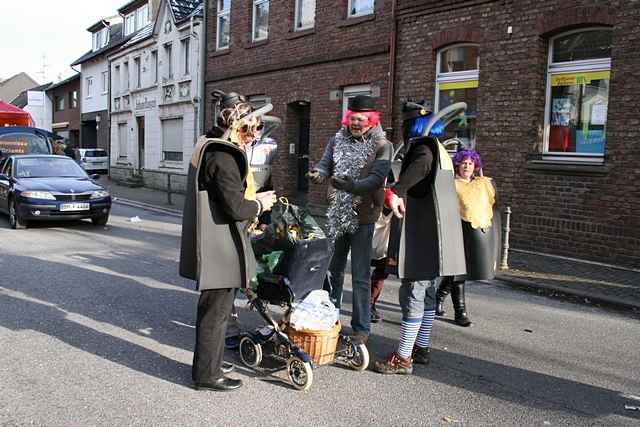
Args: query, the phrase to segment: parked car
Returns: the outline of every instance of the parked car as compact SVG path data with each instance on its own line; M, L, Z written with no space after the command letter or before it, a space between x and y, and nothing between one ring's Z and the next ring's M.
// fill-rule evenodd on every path
M50 155L13 155L0 160L0 211L9 215L10 226L15 229L24 228L32 221L41 220L68 220L91 219L94 225L105 225L108 221L111 205L111 197L104 187L94 182L100 175L89 176L74 160L66 156Z
M75 159L82 168L89 173L91 172L96 173L108 173L108 165L109 159L108 154L104 149L90 148L79 148L75 150Z
M31 127L12 126L0 127L0 159L13 154L53 154L53 149L52 142L57 136L45 130Z

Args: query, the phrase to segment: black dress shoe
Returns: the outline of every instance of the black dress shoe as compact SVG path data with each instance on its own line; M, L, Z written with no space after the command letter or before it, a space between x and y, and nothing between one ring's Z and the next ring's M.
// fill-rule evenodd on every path
M235 367L232 363L226 362L223 361L222 363L221 370L223 374L227 374L232 372L235 368Z
M230 391L238 389L242 386L242 381L238 379L234 379L222 376L213 382L209 383L195 383L194 387L197 390L220 391Z

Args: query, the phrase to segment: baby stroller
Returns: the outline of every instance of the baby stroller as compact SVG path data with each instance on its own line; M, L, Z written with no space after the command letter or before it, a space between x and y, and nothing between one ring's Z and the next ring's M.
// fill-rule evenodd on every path
M246 333L241 337L239 351L242 362L248 367L255 368L261 365L264 356L274 359L278 367L266 369L272 373L286 369L291 383L298 390L308 390L313 382L313 370L314 364L311 356L293 342L287 333L289 326L289 317L295 302L300 300L313 290L321 289L329 263L329 252L326 237L307 240L299 240L290 248L285 250L273 272L259 274L257 288L252 292L248 292L249 304L251 308L256 310L267 323L265 327L253 332ZM322 364L329 363L334 359L359 372L367 368L369 361L369 352L364 344L354 342L350 337L339 334L336 352L325 358ZM278 322L270 315L268 308L269 303L284 308L284 315L282 321Z

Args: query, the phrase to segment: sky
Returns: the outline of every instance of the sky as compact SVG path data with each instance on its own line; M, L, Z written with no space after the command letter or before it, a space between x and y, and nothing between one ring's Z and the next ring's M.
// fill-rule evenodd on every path
M130 0L0 0L0 78L7 78L24 71L40 84L59 81L74 74L70 64L91 49L91 35L86 29L101 19L110 16L117 15L117 9ZM43 54L45 67L43 76Z

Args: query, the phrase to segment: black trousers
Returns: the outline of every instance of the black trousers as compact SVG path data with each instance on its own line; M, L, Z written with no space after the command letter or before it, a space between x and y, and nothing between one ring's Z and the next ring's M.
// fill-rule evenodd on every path
M224 343L225 333L235 294L235 288L202 291L197 305L196 339L192 372L193 381L197 383L209 383L222 376L221 366L224 354Z

